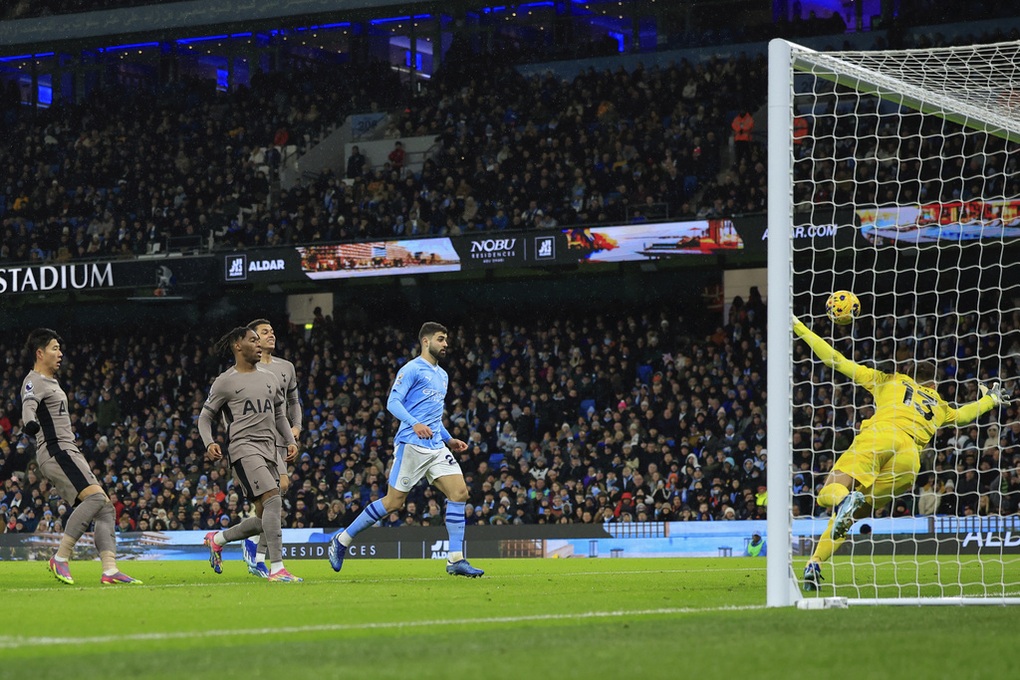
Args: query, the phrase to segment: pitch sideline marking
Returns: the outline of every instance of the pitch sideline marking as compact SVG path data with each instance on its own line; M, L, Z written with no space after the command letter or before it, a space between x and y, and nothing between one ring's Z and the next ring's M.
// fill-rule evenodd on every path
M266 582L253 579L223 581L218 583L213 581L177 583L168 582L160 583L147 581L142 586L131 586L129 590L210 587L222 588L226 587L247 586ZM659 569L652 571L648 570L594 571L563 572L555 574L559 576L632 575L719 573L717 569ZM93 590L104 590L108 592L123 591L128 590L122 587L112 588L92 588L90 584L70 586L55 583L49 586L0 588L0 594L15 593L52 592L66 589ZM353 584L391 583L395 580L402 582L449 582L449 577L445 576L405 578L396 576L392 578L366 578L354 576L348 579L334 579ZM485 576L486 581L530 578L532 574L494 574ZM333 580L327 576L326 578L306 578L306 584L312 585ZM766 567L749 567L747 572L766 572Z
M464 625L520 623L528 622L619 618L624 616L673 615L730 611L743 611L764 609L766 605L746 605L709 608L664 608L640 610L595 611L570 614L547 614L506 617L385 622L370 622L354 624L325 624L228 630L214 629L198 631L165 632L79 637L34 637L0 636L0 649L15 649L35 646L60 645L76 645L152 641L185 640L196 638L235 636L250 636L276 634L301 634L313 632L332 632L395 629Z

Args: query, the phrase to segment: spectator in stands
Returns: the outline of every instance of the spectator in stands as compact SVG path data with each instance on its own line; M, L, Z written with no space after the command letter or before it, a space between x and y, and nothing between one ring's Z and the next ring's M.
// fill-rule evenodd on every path
M739 114L733 118L731 125L733 133L735 160L737 165L746 164L750 157L750 150L754 125L754 119L747 107L743 106Z
M394 147L387 156L391 169L396 172L399 176L404 166L406 153L402 141L395 141Z
M936 514L940 504L940 494L936 485L937 482L934 474L927 474L920 478L921 484L918 492L917 509L916 514L923 516L930 516Z
M361 153L358 145L353 145L351 151L351 153L347 160L346 167L346 178L353 180L361 179L365 171L366 160L365 156Z

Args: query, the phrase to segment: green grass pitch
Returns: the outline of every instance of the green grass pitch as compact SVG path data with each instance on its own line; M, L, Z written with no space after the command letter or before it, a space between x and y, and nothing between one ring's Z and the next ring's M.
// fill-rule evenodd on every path
M846 610L807 611L765 608L765 559L722 559L478 560L487 575L475 580L446 576L442 562L419 560L356 560L335 575L325 561L292 561L287 565L306 580L301 584L271 584L248 576L241 562L224 562L224 574L215 576L204 562L123 562L125 571L145 581L145 586L99 586L99 562L74 562L75 587L58 583L40 562L0 562L0 678L32 679L113 678L360 678L580 678L869 678L1020 678L1020 656L1016 652L1016 624L1020 610L1014 607L857 607ZM865 577L877 582L893 572L879 568Z

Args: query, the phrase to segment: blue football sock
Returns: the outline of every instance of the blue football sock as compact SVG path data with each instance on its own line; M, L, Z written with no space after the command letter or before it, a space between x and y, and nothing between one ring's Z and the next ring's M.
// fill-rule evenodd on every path
M346 528L346 532L352 537L356 535L361 531L373 525L387 514L381 499L373 502L366 507L358 516L350 526Z
M449 535L449 552L462 552L465 529L465 517L464 513L465 503L461 502L457 502L447 501L446 510L445 522Z

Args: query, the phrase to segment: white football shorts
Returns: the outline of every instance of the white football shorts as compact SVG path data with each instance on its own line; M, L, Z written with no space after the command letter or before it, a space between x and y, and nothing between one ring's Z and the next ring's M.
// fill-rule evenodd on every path
M402 492L409 492L419 480L424 476L431 485L439 477L453 475L462 475L462 471L453 454L446 445L435 450L411 444L402 443L396 446L395 459L388 480L390 486Z

